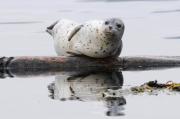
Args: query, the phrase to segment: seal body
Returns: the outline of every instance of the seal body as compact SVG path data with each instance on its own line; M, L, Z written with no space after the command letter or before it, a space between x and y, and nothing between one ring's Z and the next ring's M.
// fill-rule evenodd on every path
M70 54L77 55L83 55L95 58L116 57L118 57L121 52L122 48L122 41L121 39L124 32L124 26L123 22L119 19L115 18L110 18L112 19L100 20L94 20L83 23L85 24L80 24L76 22L68 20L63 19L58 21L46 29L53 36L55 48L58 55L62 55L66 56Z

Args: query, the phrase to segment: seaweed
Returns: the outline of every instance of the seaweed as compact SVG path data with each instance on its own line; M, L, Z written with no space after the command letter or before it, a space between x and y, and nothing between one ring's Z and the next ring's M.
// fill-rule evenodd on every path
M157 80L153 81L150 81L146 83L142 84L144 85L132 87L130 90L134 93L139 93L148 92L152 92L156 90L161 90L165 89L171 91L176 91L180 92L180 83L175 83L171 81L169 81L166 83L158 83L158 81Z

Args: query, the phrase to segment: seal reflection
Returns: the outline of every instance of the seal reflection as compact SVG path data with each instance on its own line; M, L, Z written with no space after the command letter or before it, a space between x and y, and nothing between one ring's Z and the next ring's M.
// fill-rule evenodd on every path
M122 72L100 72L96 73L88 72L90 73L83 74L79 74L72 76L56 76L54 82L48 85L48 89L50 94L49 97L56 100L64 101L69 100L88 101L100 101L104 102L104 103L107 108L106 115L109 116L121 116L125 114L123 113L124 107L123 107L126 103L126 99L121 95L117 94L118 90L122 88L123 84L123 77Z

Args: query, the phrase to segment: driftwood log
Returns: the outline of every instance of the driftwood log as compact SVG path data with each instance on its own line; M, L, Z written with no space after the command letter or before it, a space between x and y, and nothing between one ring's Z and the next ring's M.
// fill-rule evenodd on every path
M116 59L97 59L85 57L50 57L42 56L44 57L32 56L28 56L26 57L1 57L0 60L0 70L1 74L8 74L8 76L13 76L13 74L20 75L31 75L29 74L37 75L50 73L53 74L60 72L70 72L97 71L111 71L116 70L122 71L143 70L161 69L168 68L180 67L180 56L138 56L132 57L128 56L120 57Z

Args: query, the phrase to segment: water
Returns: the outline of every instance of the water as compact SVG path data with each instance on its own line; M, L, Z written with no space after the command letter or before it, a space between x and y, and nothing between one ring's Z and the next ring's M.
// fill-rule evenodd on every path
M123 38L123 47L122 56L145 55L180 55L180 46L179 48L180 40L180 11L180 0L171 1L165 0L160 1L146 0L121 0L117 0L112 2L107 0L91 1L76 1L70 0L66 1L54 0L37 0L28 1L20 0L9 1L11 0L1 0L0 9L0 56L56 56L53 46L53 42L51 36L45 32L45 28L58 19L63 18L67 18L82 22L92 19L98 19L110 17L121 17L125 24L126 29ZM77 118L81 119L86 118L92 119L115 118L117 117L114 115L122 116L117 118L136 118L141 119L162 118L166 119L170 118L179 119L179 101L180 97L179 93L175 93L161 92L158 96L145 94L135 95L129 94L123 95L119 95L113 98L103 97L103 93L107 93L107 89L115 90L117 89L122 90L134 86L140 85L146 82L154 80L164 83L168 81L180 82L179 69L171 69L167 70L142 71L140 72L135 71L131 71L111 73L100 72L95 74L89 73L88 75L83 74L75 76L64 75L54 76L36 76L32 77L24 76L17 76L13 78L7 78L0 80L0 91L1 95L0 102L0 110L1 114L0 117L6 119L17 118L21 119L26 118L42 118L47 119L52 118L56 119L61 118L68 118L66 119ZM47 96L51 94L47 87L52 83L54 83L56 87L55 100ZM70 77L71 81L66 79ZM94 80L98 77L98 81ZM116 77L115 79L111 77Z

